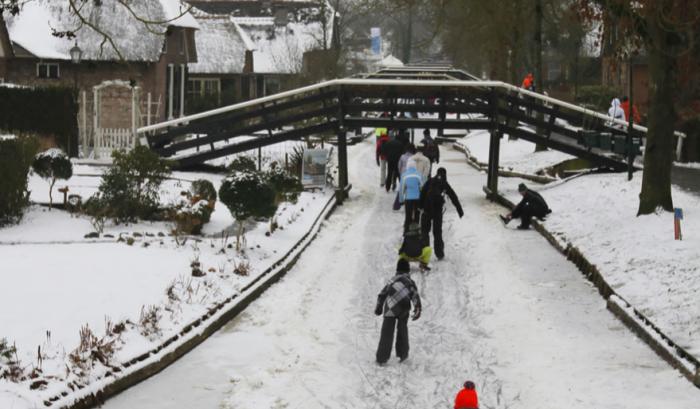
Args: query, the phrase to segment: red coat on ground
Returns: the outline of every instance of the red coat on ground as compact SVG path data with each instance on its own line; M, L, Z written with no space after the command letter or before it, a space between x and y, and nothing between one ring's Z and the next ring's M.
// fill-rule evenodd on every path
M625 118L630 118L630 111L629 100L621 102L620 107L624 112L625 114ZM641 120L639 113L635 105L632 107L633 117L633 123L640 124Z
M459 392L456 397L454 409L478 409L478 399L476 390L463 388Z

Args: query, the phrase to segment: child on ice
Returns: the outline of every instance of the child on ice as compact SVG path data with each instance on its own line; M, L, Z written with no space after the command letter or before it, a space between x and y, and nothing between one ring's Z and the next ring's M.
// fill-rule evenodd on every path
M478 399L477 394L474 383L470 381L466 381L464 384L464 388L459 391L456 397L455 402L454 409L478 409Z

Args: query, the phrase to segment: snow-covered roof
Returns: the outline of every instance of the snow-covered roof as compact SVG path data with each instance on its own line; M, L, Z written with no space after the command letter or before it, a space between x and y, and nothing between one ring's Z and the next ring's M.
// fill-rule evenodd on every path
M273 17L260 17L256 18L242 17L231 17L238 26L242 37L248 46L253 52L253 71L257 73L296 73L301 71L304 53L311 50L323 48L324 35L321 23L317 22L304 23L300 22L290 22L285 25L276 25ZM330 41L330 29L325 40Z
M38 58L70 60L69 50L77 43L83 53L81 57L85 60L117 60L118 55L109 44L103 44L103 36L87 26L82 26L66 1L44 0L32 0L24 3L18 16L4 16L10 38L13 43L20 46ZM77 2L80 8L80 14L109 35L127 61L158 61L163 47L164 37L161 33L169 26L199 29L196 19L187 12L187 6L177 0L133 0L129 2L132 11L143 20L165 22L161 24L153 24L149 26L136 20L127 8L115 0L103 0L100 7L91 1ZM75 31L76 39L60 38L52 35L52 30L60 31Z
M201 29L195 33L195 38L197 53L197 62L188 64L189 72L193 74L238 73L243 72L245 60L246 43L239 33L239 27L232 21L228 15L209 15L199 12L195 14Z

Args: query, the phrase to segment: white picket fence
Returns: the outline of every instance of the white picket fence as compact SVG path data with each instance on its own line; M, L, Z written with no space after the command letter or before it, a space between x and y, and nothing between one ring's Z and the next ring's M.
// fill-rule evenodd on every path
M111 157L112 151L122 149L129 150L136 146L136 140L132 129L124 128L98 128L95 130L94 149L94 159L107 159Z

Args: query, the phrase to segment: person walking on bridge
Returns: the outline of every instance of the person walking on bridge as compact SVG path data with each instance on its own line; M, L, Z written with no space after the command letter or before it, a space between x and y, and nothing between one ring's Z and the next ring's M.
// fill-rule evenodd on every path
M630 104L629 97L623 96L621 104L620 102L620 107L623 111L626 119L630 119ZM637 105L632 105L631 110L632 117L633 123L637 124L641 124L641 118L636 106Z
M400 175L398 166L400 158L404 152L404 144L395 138L383 143L380 150L380 154L385 156L387 159L387 175L384 186L388 193L390 189L395 191L397 182Z
M437 171L436 176L425 183L421 191L419 205L422 210L421 217L421 231L423 236L424 242L429 245L430 241L430 231L432 226L434 242L433 246L436 257L440 260L444 258L444 243L442 235L442 226L445 200L444 197L446 193L457 211L460 218L462 218L464 213L458 198L454 191L447 181L446 168L440 167Z
M617 119L622 121L626 121L626 117L625 112L621 107L621 103L618 98L614 98L611 102L611 106L608 111L608 115L614 120ZM617 123L613 123L613 127L620 128L624 128L624 125Z
M538 193L527 188L525 184L521 183L518 187L518 190L522 197L522 199L518 205L513 209L513 211L505 216L499 216L505 224L508 224L512 219L519 218L521 219L521 224L517 228L521 230L525 230L529 229L532 217L536 217L542 221L551 211L543 197Z
M378 348L376 354L376 362L381 365L385 364L390 358L394 335L394 331L396 327L396 354L401 362L408 358L409 350L409 343L407 322L410 314L411 306L413 304L413 320L417 320L421 314L421 300L415 283L410 277L410 266L407 260L400 259L397 263L396 274L379 293L375 310L375 315L384 316Z
M535 91L535 86L534 77L532 73L528 73L524 78L522 82L521 87L529 91Z

